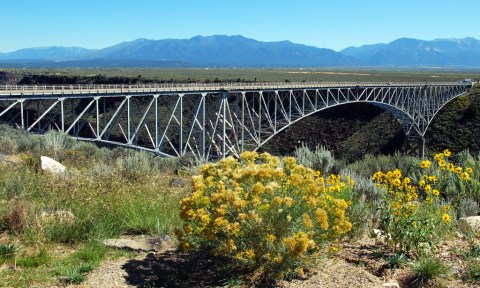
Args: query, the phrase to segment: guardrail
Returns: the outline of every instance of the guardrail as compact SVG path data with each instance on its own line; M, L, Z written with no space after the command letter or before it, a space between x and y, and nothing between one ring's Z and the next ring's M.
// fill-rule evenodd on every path
M389 87L393 86L400 87L427 86L471 86L471 83L441 82L434 82L430 83L422 82L291 82L287 83L281 82L251 82L249 83L194 83L172 84L168 83L148 84L137 84L133 85L123 84L77 84L55 85L0 85L0 95L7 95L11 96L24 95L36 95L101 94L136 93L175 92L216 91L228 90L233 91L283 89L327 88L328 87L336 88L341 87L353 87L357 86L366 87Z

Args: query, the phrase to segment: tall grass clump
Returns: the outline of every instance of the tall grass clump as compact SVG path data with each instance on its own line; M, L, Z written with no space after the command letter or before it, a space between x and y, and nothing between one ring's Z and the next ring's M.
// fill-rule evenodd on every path
M15 257L18 253L20 249L17 245L13 244L8 244L0 243L0 263L2 263L9 259L11 259Z
M314 170L319 171L324 175L329 174L334 166L335 160L331 152L326 149L325 147L321 146L316 146L314 151L312 151L306 146L302 143L302 147L297 148L294 153L294 155L297 160L298 164L304 165L304 166Z
M353 183L341 181L340 176L332 175L324 177L318 172L297 164L295 158L287 157L282 160L267 153L243 152L239 160L229 157L216 163L210 163L201 167L199 175L193 177L193 189L191 195L181 200L181 217L185 222L182 230L177 231L177 235L180 240L180 245L183 250L196 249L206 250L216 255L228 256L243 266L256 271L265 277L282 278L288 273L303 274L303 269L308 265L314 251L319 251L320 247L330 241L336 241L353 228L345 212L351 203L343 198L346 194L350 196Z
M429 281L441 276L446 276L449 270L440 260L430 257L423 257L418 259L411 269L414 275L413 284L419 287L421 287Z

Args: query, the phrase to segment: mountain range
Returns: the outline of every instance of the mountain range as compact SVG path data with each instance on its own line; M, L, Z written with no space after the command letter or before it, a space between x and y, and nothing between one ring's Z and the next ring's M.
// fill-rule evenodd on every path
M214 36L196 36L189 39L167 39L159 40L139 39L96 50L77 47L59 47L27 48L8 53L0 53L0 66L7 67L192 67L250 67L254 68L265 67L451 67L480 68L480 41L474 38L452 39L438 39L430 41L407 38L401 38L388 43L349 47L340 51L293 43L289 41L264 42L239 36L214 35Z

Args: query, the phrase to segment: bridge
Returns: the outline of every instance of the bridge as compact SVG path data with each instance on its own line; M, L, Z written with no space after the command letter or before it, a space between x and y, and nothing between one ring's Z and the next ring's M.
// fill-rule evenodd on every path
M363 102L378 106L392 113L401 124L408 138L418 138L421 144L420 155L424 155L424 135L430 123L443 106L456 97L466 93L471 83L390 83L304 82L298 83L241 83L106 85L47 85L28 86L6 85L0 86L0 121L14 125L30 132L43 133L48 130L55 129L78 139L112 144L154 152L163 156L178 157L191 154L198 160L207 160L233 155L238 156L242 151L258 149L281 131L304 118L323 110L339 105Z

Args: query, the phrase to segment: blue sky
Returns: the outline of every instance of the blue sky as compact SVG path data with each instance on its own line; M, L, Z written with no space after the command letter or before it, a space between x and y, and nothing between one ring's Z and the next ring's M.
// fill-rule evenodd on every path
M461 38L469 36L480 39L480 2L476 0L297 0L169 0L0 0L0 52L10 52L21 48L53 46L77 46L96 49L139 38L157 39L174 38L184 39L199 35L205 36L218 34L229 35L240 35L262 41L275 41L288 40L297 43L338 50L351 46L359 46L365 44L386 43L401 37L407 37L428 40L439 38Z

